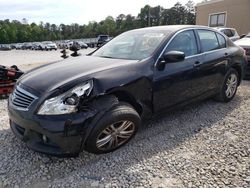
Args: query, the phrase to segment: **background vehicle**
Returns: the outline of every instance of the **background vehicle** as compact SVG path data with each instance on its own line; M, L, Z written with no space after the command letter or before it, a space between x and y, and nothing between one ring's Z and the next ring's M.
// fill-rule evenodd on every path
M4 51L8 51L12 49L11 48L10 45L9 45L4 44L0 45L0 50Z
M109 35L99 35L97 39L97 47L99 47L106 43L110 40Z
M43 45L39 42L36 42L32 43L31 51L32 50L42 50L41 45Z
M53 155L64 156L76 155L84 149L90 152L99 154L110 152L124 145L136 134L142 119L149 118L189 103L213 97L222 102L228 102L233 99L241 82L247 64L243 49L235 44L229 39L215 30L207 27L197 26L162 26L157 27L138 29L123 33L88 56L67 59L62 62L53 63L30 71L20 78L13 93L9 98L8 105L11 129L18 137L23 138L29 147L36 151Z
M80 45L81 49L87 49L88 47L89 46L85 43L81 41L77 41L78 44Z
M56 43L54 43L50 41L48 42L43 42L44 47L42 48L47 51L50 50L57 50L57 46Z
M18 43L14 45L14 49L18 50L22 49L22 44Z
M240 37L237 31L235 30L237 29L231 28L216 28L217 30L223 33L233 41L239 40L240 38Z
M250 79L250 31L245 37L239 40L235 41L235 45L236 44L242 47L243 48L244 48L246 54L248 59L248 65L245 77L246 79Z
M57 50L57 45L54 43L50 41L45 41L38 44L38 49L43 50L49 51L50 50Z
M32 43L24 43L21 47L22 50L27 50L32 48Z

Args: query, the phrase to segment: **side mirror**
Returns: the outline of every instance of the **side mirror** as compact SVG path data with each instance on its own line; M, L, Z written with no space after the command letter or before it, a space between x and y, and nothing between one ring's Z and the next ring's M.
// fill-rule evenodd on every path
M173 63L183 61L185 58L185 54L184 52L176 51L169 51L171 52L166 52L163 56L163 58L166 64L167 63Z
M168 52L164 53L164 54L160 60L160 62L158 62L157 66L159 70L164 70L165 64L170 63L174 63L179 62L185 60L185 54L184 52L176 51L172 51Z

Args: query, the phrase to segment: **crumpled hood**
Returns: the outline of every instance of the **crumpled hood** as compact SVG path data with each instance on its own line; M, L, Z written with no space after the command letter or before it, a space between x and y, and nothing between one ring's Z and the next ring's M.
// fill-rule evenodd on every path
M250 49L250 38L242 38L242 39L235 41L235 45L236 44L242 47L249 47Z
M113 59L105 58L90 56L83 56L75 58L70 58L66 60L46 65L35 69L28 72L22 76L18 83L22 84L39 92L44 92L51 91L67 83L77 79L82 78L86 76L86 79L91 78L91 74L127 65L137 62L136 60L129 60Z

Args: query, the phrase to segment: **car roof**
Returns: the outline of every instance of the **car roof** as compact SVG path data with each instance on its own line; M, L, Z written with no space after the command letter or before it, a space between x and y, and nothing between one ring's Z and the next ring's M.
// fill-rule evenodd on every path
M142 28L133 30L130 31L143 31L141 32L145 31L146 33L146 31L150 32L155 31L159 31L160 33L160 31L164 32L168 31L169 32L174 32L185 29L206 29L215 30L212 28L207 26L195 25L170 25L166 26L158 26Z

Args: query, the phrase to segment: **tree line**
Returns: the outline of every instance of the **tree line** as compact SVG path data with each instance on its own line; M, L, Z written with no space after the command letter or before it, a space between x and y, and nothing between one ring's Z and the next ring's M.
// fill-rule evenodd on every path
M195 24L195 17L194 2L190 0L187 4L183 5L178 2L173 7L166 9L161 6L152 7L147 5L140 9L140 13L136 16L120 14L118 17L114 18L112 16L108 16L105 20L99 21L101 22L92 21L84 25L80 25L76 23L69 25L62 24L58 25L49 23L40 22L40 24L33 23L29 24L25 18L21 21L15 20L11 21L7 19L8 20L0 20L0 44L27 42L42 41L48 41L84 38L92 38L96 37L100 34L108 34L111 36L116 36L121 33L125 31L133 29L146 27L151 26L167 25L190 24Z

